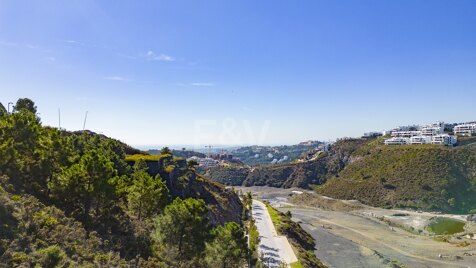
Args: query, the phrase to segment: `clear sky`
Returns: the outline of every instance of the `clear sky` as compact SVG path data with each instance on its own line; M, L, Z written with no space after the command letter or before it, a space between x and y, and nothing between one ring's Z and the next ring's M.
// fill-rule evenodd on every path
M237 144L290 144L310 139L326 140L346 136L356 136L365 131L389 129L397 125L427 123L435 121L460 122L476 120L476 1L403 0L393 1L372 0L284 1L280 0L152 1L93 1L89 0L47 1L0 0L0 100L4 105L21 97L28 97L36 101L43 124L57 126L59 107L61 111L61 126L70 130L82 129L85 112L89 112L85 128L117 138L133 145L214 143Z

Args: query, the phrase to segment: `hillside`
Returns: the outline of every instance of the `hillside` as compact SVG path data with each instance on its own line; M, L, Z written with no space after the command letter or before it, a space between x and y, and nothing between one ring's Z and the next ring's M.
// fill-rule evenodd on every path
M209 267L222 260L227 249L237 253L232 263L239 264L245 262L247 249L241 217L243 208L237 194L221 185L207 180L197 174L193 165L188 165L184 159L175 157L165 147L160 156L155 156L156 173L149 169L147 159L152 157L121 142L90 131L70 132L42 125L33 101L19 98L12 113L0 112L0 267ZM136 157L128 157L126 162L126 152L131 153ZM222 245L235 245L223 250ZM236 237L228 235L232 230Z
M329 152L316 160L304 162L272 165L251 168L241 167L217 167L208 170L203 176L227 185L258 186L315 188L318 193L339 199L356 199L366 204L384 207L404 207L429 210L463 213L476 209L476 146L474 137L461 138L460 146L452 148L436 145L386 146L382 144L382 139L367 140L361 139L350 139L340 140L333 144Z
M174 157L171 150L169 154L157 155L130 155L126 157L126 160L132 167L138 160L143 159L148 167L147 171L152 177L159 176L164 180L172 200L177 197L182 199L191 198L201 199L206 202L208 209L208 217L211 223L215 225L219 225L229 221L240 222L241 220L242 205L238 197L233 191L225 189L223 185L206 179L198 174L192 169L188 167L186 161L182 158Z
M476 208L476 144L450 148L436 145L406 146L385 146L381 144L381 140L375 140L362 146L352 154L352 161L337 175L321 186L316 188L317 192L331 197L345 199L356 199L366 204L385 207L407 207L455 212L465 212Z
M356 139L350 140L342 140L333 145L328 153L321 156L317 159L310 161L295 163L289 163L261 166L255 167L235 166L225 167L221 166L208 169L204 175L207 178L227 185L244 186L263 186L282 187L286 188L295 187L308 188L312 185L317 185L321 184L331 177L339 172L348 162L353 151L367 141Z
M105 135L96 133L92 131L88 130L80 131L82 130L70 132L62 130L62 134L66 136L73 135L73 134L77 136L84 135L100 140L110 140L112 141L121 147L125 154L146 154L146 152L144 152L116 139L111 138L106 136Z
M316 141L308 141L310 142L293 145L271 146L245 146L237 148L231 151L231 154L240 159L244 164L252 166L274 164L289 163L300 157L303 152L316 148L323 143Z
M230 165L228 166L220 166L209 168L206 171L203 176L213 181L219 182L224 185L235 186L241 186L246 179L250 172L251 168L245 166L239 165Z

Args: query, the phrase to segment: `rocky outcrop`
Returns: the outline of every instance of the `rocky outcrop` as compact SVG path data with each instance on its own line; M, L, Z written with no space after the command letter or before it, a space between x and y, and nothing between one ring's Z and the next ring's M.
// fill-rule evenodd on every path
M189 198L201 199L205 201L209 210L208 217L212 225L221 225L227 222L232 221L239 223L241 222L242 204L237 194L232 190L226 189L224 185L210 181L202 177L197 175L196 171L188 167L185 160L174 158L171 155L162 157L157 161L146 161L149 168L148 171L151 176L159 175L165 181L171 197L184 199Z

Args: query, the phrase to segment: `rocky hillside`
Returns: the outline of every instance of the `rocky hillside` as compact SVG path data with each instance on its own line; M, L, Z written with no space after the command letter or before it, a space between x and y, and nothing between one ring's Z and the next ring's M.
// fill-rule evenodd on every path
M219 182L224 185L235 186L241 186L251 171L251 168L246 166L240 165L231 165L229 166L220 166L207 169L203 176L213 181Z
M308 188L312 185L318 185L323 183L329 178L338 173L351 159L351 154L367 141L354 138L350 140L343 140L339 141L332 146L329 152L312 161L271 165L255 167L236 166L224 167L217 167L209 169L204 175L207 178L228 185L259 186L263 186L282 187L286 188L295 187Z
M175 158L171 153L157 157L158 160L147 160L145 161L149 167L148 171L151 176L159 175L164 180L172 198L179 198L184 199L189 198L202 199L207 203L209 219L212 224L217 225L223 224L230 221L237 222L241 221L242 204L237 195L231 190L226 189L223 185L206 179L198 174L192 169L187 166L186 161L181 158ZM149 155L133 155L125 159L136 159L128 161L132 166L138 158L150 159Z

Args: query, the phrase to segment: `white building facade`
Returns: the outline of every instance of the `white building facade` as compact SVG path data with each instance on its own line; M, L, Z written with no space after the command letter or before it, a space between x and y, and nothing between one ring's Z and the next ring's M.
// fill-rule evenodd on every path
M385 145L400 145L409 144L410 140L409 138L397 137L393 137L389 139L387 139L384 141Z
M476 134L476 123L467 123L459 125L458 125L454 127L453 131L455 135L464 136L471 136L475 134Z
M433 135L431 142L432 144L451 145L451 146L456 144L457 142L457 137L455 136L450 135L446 134L442 134L434 136Z
M419 130L398 129L392 130L391 133L392 138L385 140L385 145L393 145L416 144L438 144L452 146L457 143L457 137L450 135L444 133L445 126L445 122L437 122L435 123L426 125L417 129ZM461 132L468 133L469 129L472 131L476 131L476 123L473 128L466 126L461 128Z

